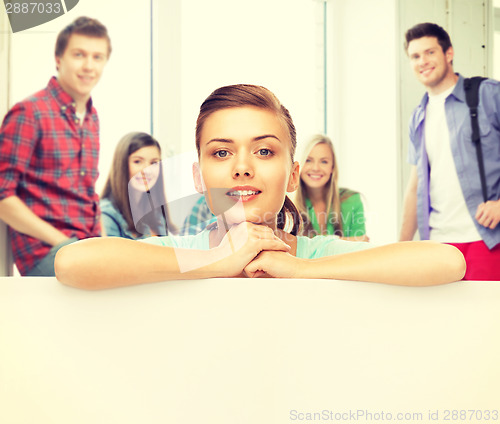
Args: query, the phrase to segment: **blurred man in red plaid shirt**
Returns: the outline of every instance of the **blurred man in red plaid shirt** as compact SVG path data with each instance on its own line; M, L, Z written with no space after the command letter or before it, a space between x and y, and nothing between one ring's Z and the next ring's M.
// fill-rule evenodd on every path
M99 80L111 52L111 45L107 30L99 21L81 16L61 31L56 42L55 54L57 77L52 77L46 88L13 106L4 119L0 132L0 217L9 227L10 240L16 265L22 275L54 275L54 257L58 249L64 245L76 240L100 235L100 215L97 195L94 188L98 173L99 135L99 123L96 111L92 104L91 91Z

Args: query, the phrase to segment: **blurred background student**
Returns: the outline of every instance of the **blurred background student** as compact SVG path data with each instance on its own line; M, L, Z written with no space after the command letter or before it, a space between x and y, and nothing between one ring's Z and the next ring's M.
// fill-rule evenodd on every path
M302 235L310 237L321 234L337 235L346 240L368 241L369 239L366 234L364 210L360 194L356 191L338 187L338 169L333 145L331 140L326 135L317 134L311 139L305 149L301 164L300 183L295 200L296 205L300 212L304 221Z
M102 228L105 235L122 237L132 239L140 239L155 236L164 236L173 230L167 207L161 168L161 146L151 135L141 132L133 132L126 135L121 139L116 147L110 172L101 197Z

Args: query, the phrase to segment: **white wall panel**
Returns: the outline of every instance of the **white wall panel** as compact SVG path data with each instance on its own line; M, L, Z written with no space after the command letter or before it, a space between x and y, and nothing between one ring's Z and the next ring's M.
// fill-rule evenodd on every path
M318 108L317 84L322 84L322 74L318 75L316 71L317 62L322 59L315 48L317 34L318 10L322 5L314 1L291 0L255 0L251 2L226 0L180 2L179 0L158 3L154 18L159 26L158 48L156 54L161 91L170 95L158 98L158 121L156 127L159 133L167 136L167 143L175 154L194 149L194 129L199 107L204 99L215 89L226 84L245 83L264 85L275 93L291 112L297 128L300 142L311 134L319 131L323 128L322 110ZM171 113L176 117L173 121Z
M354 0L349 2L341 1L329 2L330 10L329 19L331 23L329 39L332 45L330 64L329 102L331 111L329 124L338 156L340 185L359 191L364 195L367 220L367 232L372 241L382 243L395 241L397 213L396 201L397 183L397 74L396 9L394 0Z

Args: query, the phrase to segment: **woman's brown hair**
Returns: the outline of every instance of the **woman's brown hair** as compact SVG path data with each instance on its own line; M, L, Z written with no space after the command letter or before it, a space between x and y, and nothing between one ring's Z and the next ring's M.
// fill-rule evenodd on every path
M290 150L291 160L293 164L297 141L296 138L296 130L289 112L280 102L276 96L269 90L260 86L243 84L221 87L210 94L201 106L196 125L196 145L198 153L198 157L200 157L200 149L201 135L204 123L211 114L217 111L224 109L250 106L271 111L281 120L288 131L290 138ZM284 203L277 217L277 225L279 229L284 229L287 223L287 218L291 218L291 226L290 233L295 236L299 233L301 226L301 217L299 212L291 200L286 195Z

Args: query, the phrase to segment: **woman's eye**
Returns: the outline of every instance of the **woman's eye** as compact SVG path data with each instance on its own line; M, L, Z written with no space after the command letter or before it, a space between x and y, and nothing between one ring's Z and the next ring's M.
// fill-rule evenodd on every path
M266 148L263 148L258 151L261 156L268 156L272 155L272 151Z
M229 153L227 152L229 151L223 150L219 150L214 153L214 156L221 158L223 158L227 157Z

